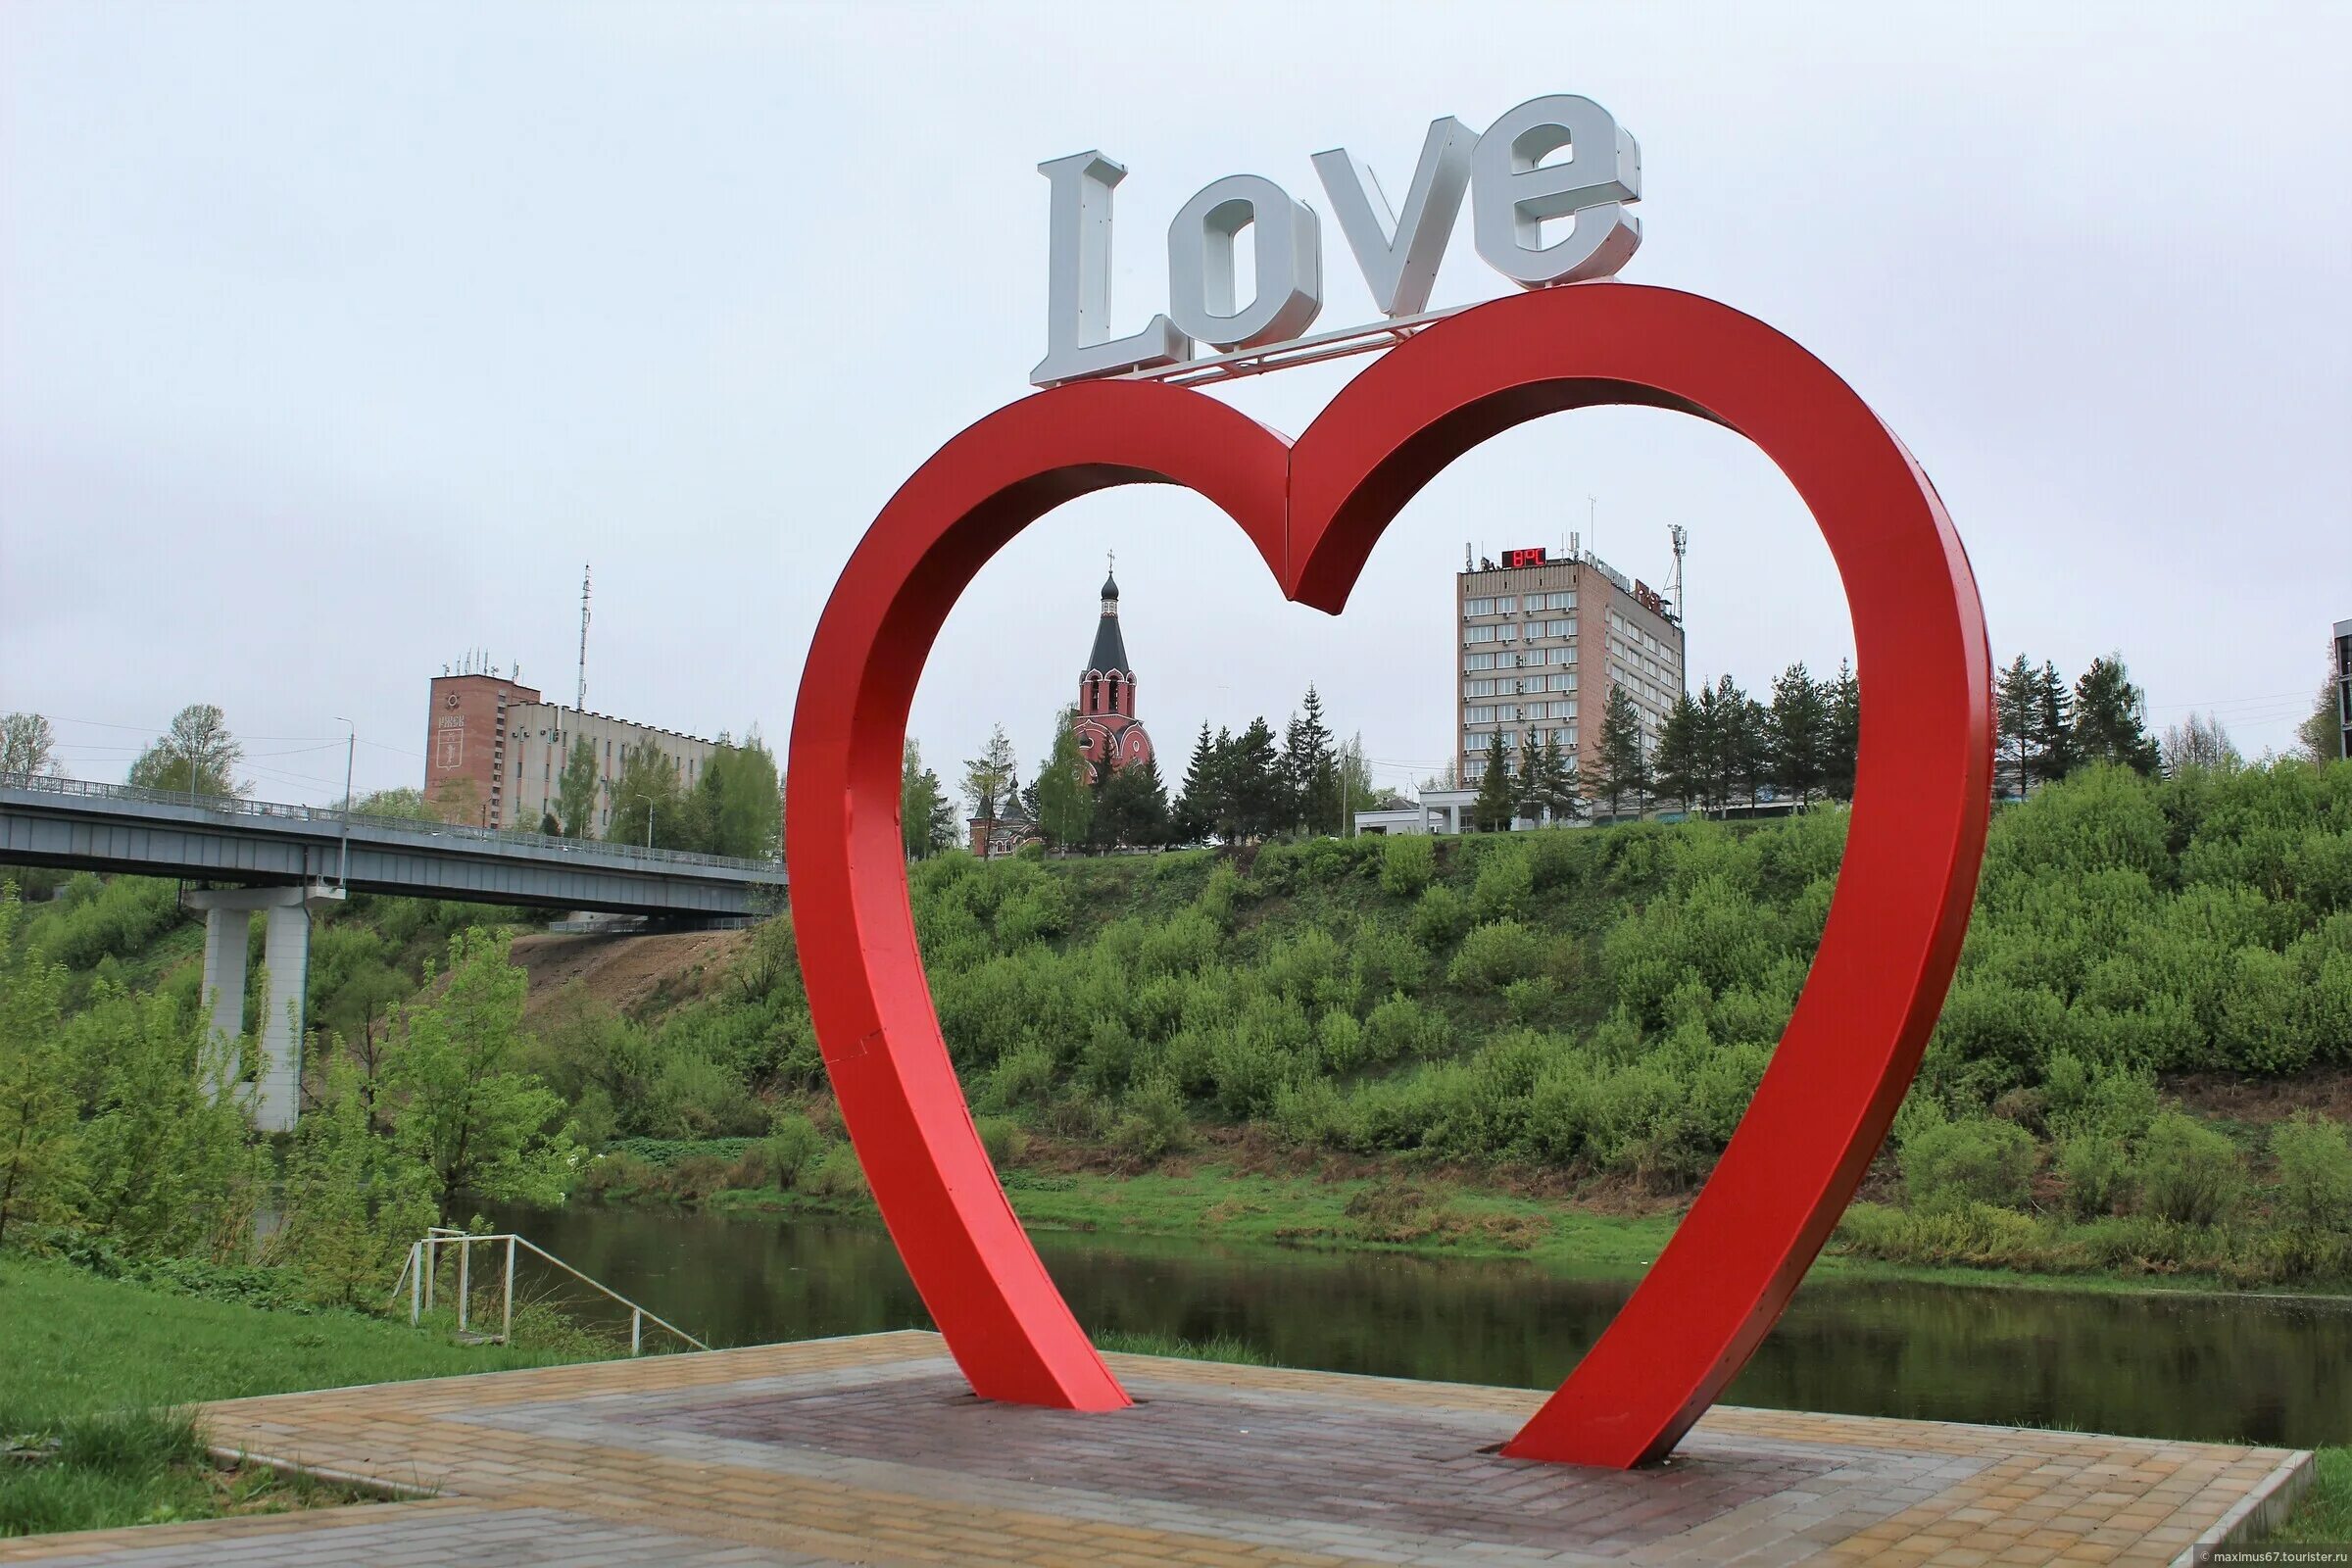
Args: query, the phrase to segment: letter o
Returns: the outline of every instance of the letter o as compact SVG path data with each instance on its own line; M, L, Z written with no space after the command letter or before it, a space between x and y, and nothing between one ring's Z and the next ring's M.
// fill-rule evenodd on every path
M1169 231L1170 318L1183 333L1224 351L1285 341L1300 336L1316 318L1321 308L1319 226L1315 213L1266 177L1235 174L1214 181L1196 194L1172 220ZM1252 229L1255 296L1246 308L1236 308L1235 239L1245 225Z

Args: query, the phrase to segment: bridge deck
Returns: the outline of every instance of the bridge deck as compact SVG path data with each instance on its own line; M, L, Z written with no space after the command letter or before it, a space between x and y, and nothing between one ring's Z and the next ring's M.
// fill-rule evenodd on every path
M781 909L786 876L782 864L418 820L352 815L330 808L165 793L65 779L0 776L0 862L269 885L345 881L354 891L673 917L753 916Z

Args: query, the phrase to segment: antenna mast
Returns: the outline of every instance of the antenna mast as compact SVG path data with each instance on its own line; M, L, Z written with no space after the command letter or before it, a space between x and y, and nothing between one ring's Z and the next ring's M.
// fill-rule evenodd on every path
M584 711L585 692L585 662L588 633L590 622L590 595L591 579L589 566L584 565L582 586L578 673L575 695L575 710Z
M1687 553L1688 531L1684 525L1674 524L1669 528L1673 557L1672 574L1667 587L1666 597L1673 610L1674 617L1679 624L1684 619L1684 564Z

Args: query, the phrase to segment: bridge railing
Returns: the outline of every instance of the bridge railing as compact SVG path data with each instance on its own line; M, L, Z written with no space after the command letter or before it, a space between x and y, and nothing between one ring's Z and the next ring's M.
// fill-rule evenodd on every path
M782 862L661 849L602 840L583 840L520 830L355 811L347 815L352 827L417 838L452 839L539 848L558 853L670 866L695 865L772 872L780 870ZM347 818L342 808L252 801L241 797L93 782L54 775L0 771L0 789L54 796L190 808L226 817L321 824L340 830Z

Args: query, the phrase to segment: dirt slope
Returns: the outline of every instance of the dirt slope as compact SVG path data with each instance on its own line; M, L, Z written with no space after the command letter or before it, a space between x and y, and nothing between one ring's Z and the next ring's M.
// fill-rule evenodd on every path
M747 929L626 936L538 935L518 937L512 946L513 960L524 969L529 987L528 1011L535 1014L573 981L583 984L591 998L630 1016L659 1011L704 995L723 981L736 955L753 934Z

